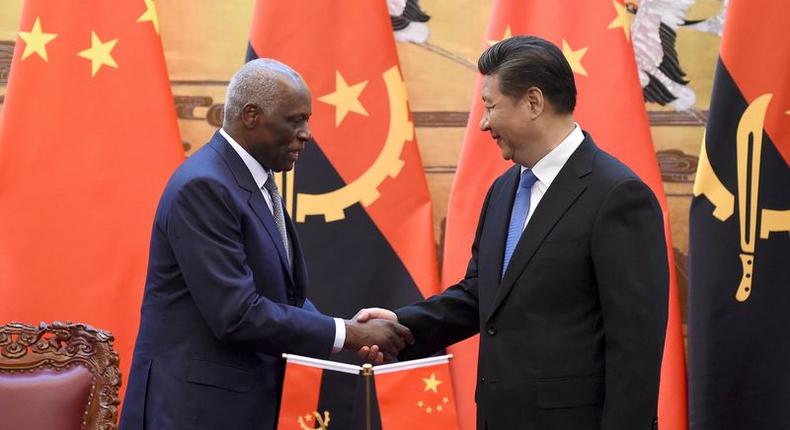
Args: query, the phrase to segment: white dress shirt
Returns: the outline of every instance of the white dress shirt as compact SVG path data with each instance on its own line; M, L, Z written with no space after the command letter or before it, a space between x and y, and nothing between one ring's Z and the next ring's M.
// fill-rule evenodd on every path
M567 161L584 140L584 135L579 126L575 122L573 131L556 147L550 152L537 162L531 170L538 180L531 187L530 202L530 206L522 231L526 226L540 201L551 184ZM521 171L522 175L527 168L521 165Z
M269 193L263 186L268 178L268 171L242 147L223 129L220 129L219 132L228 142L235 151L241 158L253 177L255 184L261 192L266 202L270 212L273 213L272 197ZM332 351L333 353L341 351L345 342L346 333L344 320L340 318L334 318L336 328L335 339Z

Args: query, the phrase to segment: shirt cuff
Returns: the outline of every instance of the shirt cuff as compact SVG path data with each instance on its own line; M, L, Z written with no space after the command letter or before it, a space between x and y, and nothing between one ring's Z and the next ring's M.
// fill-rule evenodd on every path
M332 353L336 353L341 351L345 343L346 336L346 332L345 323L343 319L339 318L334 318L336 328L334 346L333 344Z

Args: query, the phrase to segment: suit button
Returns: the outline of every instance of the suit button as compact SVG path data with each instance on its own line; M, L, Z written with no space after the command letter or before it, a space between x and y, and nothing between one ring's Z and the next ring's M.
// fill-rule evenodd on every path
M481 377L481 383L485 383L486 381L485 377Z
M496 334L496 330L497 331L495 326L489 326L487 330L487 333L492 336L493 336Z

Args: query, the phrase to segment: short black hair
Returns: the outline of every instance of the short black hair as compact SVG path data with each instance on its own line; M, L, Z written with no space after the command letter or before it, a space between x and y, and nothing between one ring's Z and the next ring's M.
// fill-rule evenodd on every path
M483 52L478 61L478 71L484 75L499 75L499 92L513 99L520 99L530 87L539 87L558 113L572 113L575 107L577 91L572 69L562 52L556 45L539 37L527 35L519 35L501 41L491 46Z

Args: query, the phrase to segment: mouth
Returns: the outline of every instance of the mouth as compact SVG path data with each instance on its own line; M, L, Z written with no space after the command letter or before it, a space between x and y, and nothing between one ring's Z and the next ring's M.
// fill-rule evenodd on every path
M297 161L299 158L302 151L301 149L296 149L294 150L289 150L288 153L289 159L293 162Z
M496 134L491 134L491 137L495 140L497 145L500 146L501 146L502 140L501 136L500 136Z

